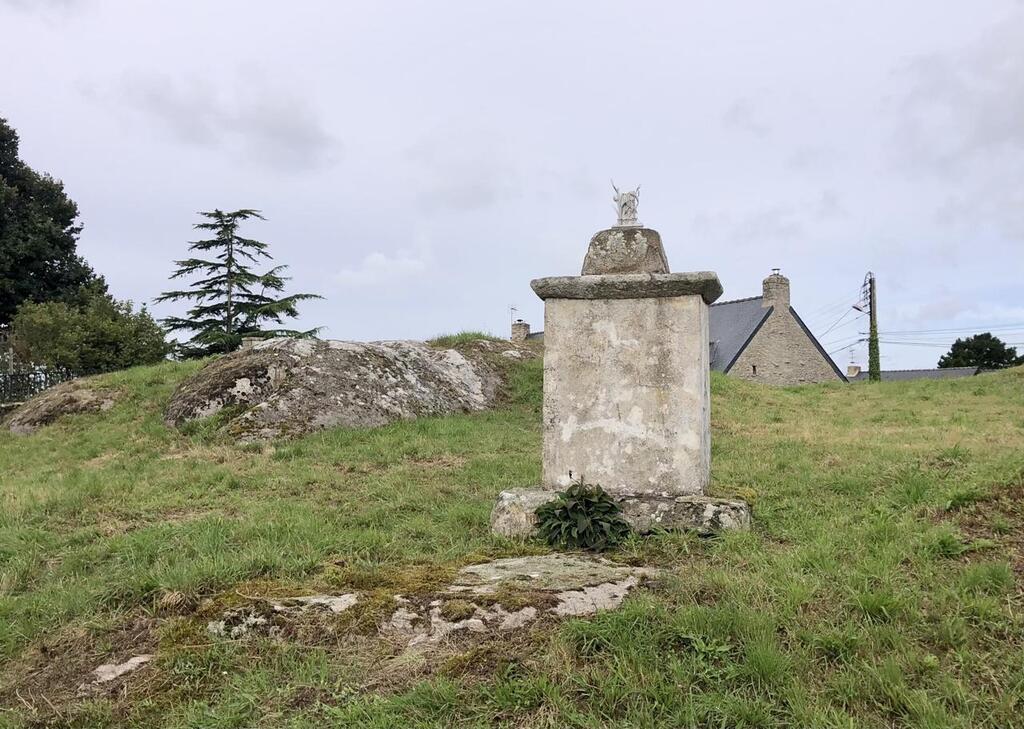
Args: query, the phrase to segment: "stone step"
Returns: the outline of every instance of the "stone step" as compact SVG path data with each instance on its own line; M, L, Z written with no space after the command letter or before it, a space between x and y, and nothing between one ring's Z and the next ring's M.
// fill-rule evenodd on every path
M751 507L744 501L715 498L702 495L675 496L652 493L612 493L611 495L621 507L623 517L635 531L643 534L659 530L694 530L702 534L709 534L724 530L748 530L751 523ZM538 487L501 491L492 512L490 521L492 533L499 536L525 538L532 535L536 526L536 510L543 504L555 498L558 492Z

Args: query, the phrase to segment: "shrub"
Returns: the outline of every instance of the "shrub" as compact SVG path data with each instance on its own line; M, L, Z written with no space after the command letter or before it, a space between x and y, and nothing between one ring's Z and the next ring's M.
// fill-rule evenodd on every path
M537 509L538 530L551 546L573 549L583 549L593 551L603 551L619 544L629 534L629 526L622 516L620 508L610 496L598 485L586 484L582 477L565 491L558 494L556 498Z
M67 302L24 303L18 310L14 320L15 348L18 359L30 364L67 369L79 374L113 371L139 365L154 364L164 359L169 350L163 331L144 307L135 312L131 302L116 300L96 286L82 287L75 301Z

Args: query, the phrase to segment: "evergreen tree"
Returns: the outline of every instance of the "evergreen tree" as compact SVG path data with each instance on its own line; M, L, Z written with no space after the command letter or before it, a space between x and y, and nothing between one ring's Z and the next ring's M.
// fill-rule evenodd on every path
M19 158L19 139L17 133L4 119L0 117L0 325L9 324L22 302L65 301L77 294L83 285L94 284L105 290L105 284L76 252L77 240L82 226L77 222L78 208L65 192L62 183L45 174L34 171Z
M1017 356L1015 347L1009 347L997 337L987 332L962 339L958 338L951 347L950 351L941 357L938 363L938 368L963 367L978 367L986 369L999 369L1024 364L1024 356Z
M258 210L244 209L228 212L218 210L198 213L207 220L194 225L195 229L212 232L212 238L190 242L189 250L205 256L176 261L178 268L171 279L198 274L202 278L193 282L190 289L164 292L156 302L190 300L196 302L185 317L167 317L162 323L171 331L190 331L195 333L187 343L178 346L178 353L185 357L199 357L236 350L245 337L269 338L278 336L307 337L315 335L318 329L299 331L282 328L282 318L298 316L297 305L300 301L322 297L311 294L294 294L275 298L267 293L283 293L287 279L280 274L287 266L277 266L262 274L252 272L251 265L261 258L272 259L265 243L238 235L239 223L252 219L265 220ZM262 328L264 322L272 322L279 327Z

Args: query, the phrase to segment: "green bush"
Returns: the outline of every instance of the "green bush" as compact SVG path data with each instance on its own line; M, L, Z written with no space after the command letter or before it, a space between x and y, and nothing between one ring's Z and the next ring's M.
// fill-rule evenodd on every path
M619 506L599 485L586 484L582 477L564 492L558 493L557 498L537 508L538 530L551 546L573 549L583 549L593 551L603 551L619 544L629 534L629 526L622 516Z
M97 286L82 287L75 300L65 302L23 303L14 318L16 358L26 363L70 370L79 374L88 374L123 369L139 365L154 364L164 359L169 351L163 331L144 307L135 312L131 301L117 301Z

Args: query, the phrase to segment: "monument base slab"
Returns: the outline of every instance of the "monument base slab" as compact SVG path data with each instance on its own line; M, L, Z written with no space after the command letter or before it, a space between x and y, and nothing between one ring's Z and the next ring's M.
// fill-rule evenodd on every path
M715 498L702 495L678 496L646 492L632 493L610 493L622 511L622 516L634 530L642 534L658 530L694 530L701 534L709 534L725 530L748 530L751 523L751 508L745 501ZM536 528L536 510L543 504L555 499L557 492L541 488L524 488L502 491L491 514L490 524L492 533L499 536L525 538L531 536Z

